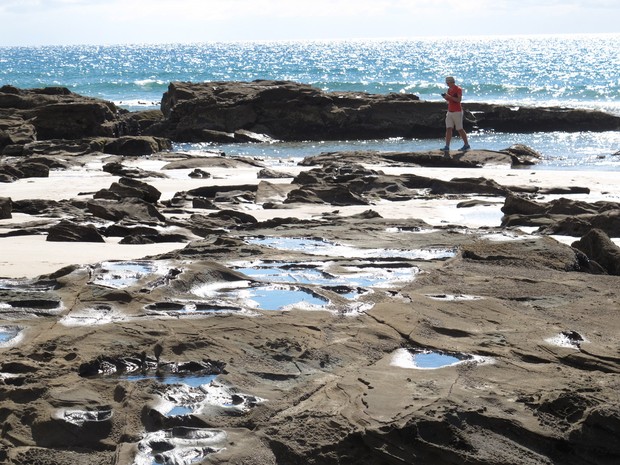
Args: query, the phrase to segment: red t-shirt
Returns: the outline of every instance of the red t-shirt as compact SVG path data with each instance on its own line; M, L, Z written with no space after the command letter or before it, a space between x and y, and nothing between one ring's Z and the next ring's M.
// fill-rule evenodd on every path
M462 107L460 102L457 102L450 100L448 102L448 112L462 112ZM462 90L458 85L454 85L449 88L447 94L453 97L462 97Z

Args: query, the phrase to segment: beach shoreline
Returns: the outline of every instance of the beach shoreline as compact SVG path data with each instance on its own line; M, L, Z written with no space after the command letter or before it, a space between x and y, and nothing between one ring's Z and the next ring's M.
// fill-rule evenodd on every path
M104 244L45 242L45 235L2 237L3 248L0 278L33 278L72 264L93 264L105 260L133 260L182 248L186 243L167 243L136 245L118 244L118 239L108 238ZM537 200L545 202L562 197L590 202L603 201L620 202L620 189L617 183L617 173L612 171L583 171L537 170L535 166L514 169L504 166L490 166L472 169L463 168L401 167L369 165L369 169L380 170L391 176L410 173L448 181L455 178L481 177L493 180L502 185L524 185L540 187L557 187L576 186L590 188L590 194L540 195ZM490 205L473 208L456 208L463 198L420 199L401 202L384 201L364 206L338 206L341 215L348 216L370 209L387 219L420 219L432 226L458 225L467 228L500 227L503 199L472 194L468 198L487 200ZM66 200L91 198L94 192L108 187L119 178L91 167L87 170L51 171L49 178L34 178L22 179L10 184L0 184L0 197L8 197L15 201L27 199ZM256 185L262 181L256 176L261 167L237 168L214 168L209 169L211 179L193 179L188 177L191 169L164 170L165 178L148 178L144 180L162 193L161 200L169 200L177 193L203 186L232 185ZM284 209L265 209L255 204L238 204L235 208L253 216L260 222L283 216L294 216L300 219L317 218L334 210L332 205L290 204ZM18 214L11 219L0 220L0 233L8 234L21 224L31 221L55 221L49 218ZM127 161L129 166L153 171L164 163L140 158ZM311 168L287 165L285 171L293 176ZM269 179L270 183L287 186L293 178ZM558 237L565 244L578 238ZM611 239L620 245L620 237Z

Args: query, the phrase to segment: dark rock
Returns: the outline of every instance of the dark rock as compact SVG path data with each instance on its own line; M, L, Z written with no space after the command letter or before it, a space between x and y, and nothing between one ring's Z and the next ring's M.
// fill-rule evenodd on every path
M601 202L589 203L562 198L554 200L548 203L541 203L523 199L513 196L508 196L502 210L505 214L502 220L502 226L539 226L542 234L558 234L572 236L583 236L592 229L597 228L614 237L620 236L620 204L613 202Z
M176 169L209 168L207 167L233 168L264 167L263 163L252 158L246 157L226 157L223 152L209 152L211 155L192 158L187 158L173 161L162 167L163 170ZM178 155L182 157L183 153Z
M117 176L121 176L127 178L131 178L136 179L153 177L156 178L162 178L166 176L159 172L148 171L140 168L134 167L129 167L122 165L122 163L114 161L116 162L110 162L105 164L102 169L104 171Z
M141 136L124 136L116 139L112 139L104 146L104 153L129 156L136 156L147 155L170 149L172 148L170 141L167 139L155 137Z
M295 177L292 174L278 171L272 169L264 168L257 173L257 179L274 179L291 178Z
M500 210L507 215L517 214L526 215L540 215L546 213L547 207L541 203L529 200L518 196L508 195L505 200L504 206Z
M284 201L285 204L296 203L305 203L320 204L325 203L337 206L352 205L368 205L369 201L354 193L345 186L336 185L334 186L314 186L311 188L306 187L290 191Z
M14 177L13 175L8 173L3 170L3 167L0 166L0 183L9 183L14 182L19 178Z
M119 200L123 199L134 198L140 199L153 204L157 203L161 196L161 192L152 186L136 179L121 177L119 181L112 184L109 189L104 189L98 192L94 196L94 198L113 199Z
M256 224L257 222L256 218L251 215L242 212L231 210L221 210L213 214L208 215L212 218L216 218L223 219L236 225L247 224Z
M12 202L10 198L4 197L0 197L0 219L7 219L12 218Z
M257 189L256 185L251 184L249 185L206 186L193 189L187 191L187 194L192 196L208 198L209 199L214 199L218 198L221 199L233 197L245 193L249 193L254 195Z
M23 162L19 162L16 166L22 174L21 178L44 177L49 177L49 168L47 165L30 161Z
M4 115L0 112L0 153L7 155L18 155L22 151L21 147L26 144L36 139L36 131L34 125L15 115Z
M474 193L490 195L507 195L509 191L507 187L500 185L496 181L484 178L455 178L448 181L443 181L436 178L431 184L431 194L453 194Z
M542 159L542 155L535 150L522 144L515 144L501 151L507 153L513 158L513 166L524 165L532 165L538 163Z
M104 228L100 228L100 231L107 237L125 237L131 235L153 235L158 234L158 230L154 228L139 226L127 226L117 223Z
M130 220L142 223L165 222L165 217L157 210L155 206L143 200L134 198L119 201L101 200L93 199L87 203L87 209L96 217L111 221Z
M38 140L52 139L77 139L85 137L100 136L112 137L114 133L113 123L115 118L115 109L112 104L101 101L84 101L84 98L75 99L78 101L63 103L54 103L38 108L33 115L32 123L36 130Z
M8 164L4 164L0 165L0 176L3 176L4 182L13 182L19 179L38 177L49 177L49 168L45 164L26 161L21 161L12 165Z
M452 151L448 153L438 150L417 152L394 152L360 151L325 152L318 155L306 157L298 164L302 166L313 166L331 163L352 164L364 163L370 165L393 166L456 167L467 168L477 168L487 165L514 165L519 164L515 157L504 151L472 150L465 152Z
M23 146L23 155L33 156L37 156L49 155L54 157L67 155L71 156L88 154L102 152L104 147L109 138L101 137L96 137L92 138L81 138L72 140L64 139L36 140Z
M152 234L131 234L124 237L119 243L122 244L132 244L136 245L143 244L168 243L179 243L188 242L189 238L182 234L161 234L157 232Z
M23 213L30 215L43 215L54 218L71 216L75 218L80 218L85 216L85 204L77 200L63 200L59 201L42 199L25 199L13 201L13 212Z
M219 210L219 209L211 200L204 198L198 197L196 197L192 199L192 208L200 209Z
M156 242L152 238L156 236L134 235L128 235L122 239L119 243L122 244L140 245L149 244L153 244Z
M163 120L164 116L161 110L145 110L147 111L127 112L119 116L118 131L119 136L132 135L142 135L144 131L153 125Z
M246 142L255 143L271 143L276 141L268 136L264 134L258 134L258 133L242 129L239 129L234 132L234 136L235 142L248 143Z
M50 227L46 241L61 242L106 242L93 225L82 225L63 220L55 226Z
M395 94L381 95L358 92L324 92L312 86L288 81L271 81L259 80L251 82L212 82L202 83L172 82L163 97L161 108L166 120L148 127L147 133L169 138L176 141L195 142L224 141L237 140L241 134L281 140L335 140L404 137L439 137L444 130L445 102L425 102L410 94ZM617 130L620 126L620 117L601 112L560 108L537 108L468 103L465 123L468 130L474 126L483 129L506 130L512 132L550 131ZM530 152L526 153L516 147L506 153L518 164L530 164L537 158Z
M211 174L205 171L198 168L197 168L188 174L188 177L195 179L207 179L211 177Z
M532 241L528 241L528 255L523 254L523 246L518 242L492 242L486 241L470 243L463 246L461 253L462 257L467 260L481 261L490 264L496 264L500 263L504 266L523 266L533 269L542 269L546 268L565 271L581 271L574 249L547 237L543 237Z
M609 275L620 275L620 248L614 242L610 240L609 236L599 229L592 229L585 234L581 239L572 243L573 247L583 252L589 259L594 261L604 268Z
M475 114L476 126L481 129L492 129L496 131L524 133L533 132L562 131L598 131L617 130L620 126L620 117L599 111L554 107L534 107L522 106L516 107L470 102L466 102L467 110Z

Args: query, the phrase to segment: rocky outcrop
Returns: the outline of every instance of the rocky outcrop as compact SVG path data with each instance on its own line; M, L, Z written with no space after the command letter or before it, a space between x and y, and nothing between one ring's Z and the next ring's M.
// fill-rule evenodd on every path
M63 87L50 87L38 89L20 89L6 85L0 88L0 154L15 156L26 156L34 154L72 153L81 152L91 153L97 151L122 155L142 155L170 149L170 142L159 138L141 136L145 129L163 118L161 111L134 112L130 113L117 107L111 102L76 94Z
M361 160L367 163L371 154L366 153L361 158L358 152L344 152L333 155L333 162L302 172L292 180L293 190L289 192L285 203L305 202L312 203L329 203L335 205L352 204L369 204L378 199L394 201L403 201L419 197L421 190L428 190L430 195L469 194L509 197L505 204L510 205L520 199L514 194L543 192L536 187L528 186L505 186L483 177L473 178L454 178L448 181L413 174L389 175L377 170L368 169L353 160ZM557 190L578 193L588 193L588 188L576 186L568 186ZM375 154L374 163L379 163L384 155L390 160L391 154ZM310 166L316 165L316 161L313 157L302 162ZM324 155L319 158L325 161L328 156Z
M10 109L12 117L22 121L22 128L30 128L26 131L39 140L54 139L75 139L92 136L113 136L115 131L114 125L118 109L110 102L82 96L71 92L67 88L57 87L24 90L9 86L2 86L0 90L0 110L5 116ZM5 137L5 145L19 143L11 134ZM30 142L36 139L30 136Z
M161 101L161 111L127 112L104 100L81 96L61 87L37 89L20 89L10 86L0 87L0 155L25 155L36 148L27 146L43 141L71 141L98 138L112 138L96 149L107 153L125 155L142 155L170 149L167 139L179 142L257 142L309 140L335 140L404 137L432 138L441 137L444 131L445 102L420 101L416 95L391 93L386 95L357 92L326 92L306 84L284 81L259 80L251 82L211 82L203 83L171 82ZM560 108L514 107L467 102L466 107L466 127L514 132L551 131L593 131L616 130L620 127L620 117L601 112ZM512 157L515 163L530 164L535 154L517 149L504 152ZM47 152L58 149L58 144L47 143Z
M620 233L620 204L615 202L601 201L590 203L562 198L545 203L538 202L511 195L506 198L502 211L505 215L502 219L502 226L539 226L539 232L545 234L557 234L571 236L583 236L593 229L598 229L613 237L618 237Z
M395 94L381 95L358 92L325 92L309 85L286 81L259 80L251 82L210 82L204 83L172 82L163 97L161 107L165 119L146 130L150 134L164 136L176 141L194 142L211 141L243 141L241 130L280 140L317 140L360 139L399 137L440 137L444 131L445 103L422 101L412 94ZM620 117L600 112L559 108L512 107L467 102L466 107L467 113L466 126L492 130L508 130L512 132L552 131L613 130L620 128Z

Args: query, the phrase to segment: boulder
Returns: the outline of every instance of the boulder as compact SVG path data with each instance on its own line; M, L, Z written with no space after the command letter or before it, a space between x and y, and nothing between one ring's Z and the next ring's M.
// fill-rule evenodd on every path
M157 137L141 136L124 136L115 139L111 139L104 147L104 153L129 156L136 156L147 155L162 151L171 149L171 144L169 140Z
M589 259L594 261L604 268L609 275L620 275L620 249L609 237L606 233L599 229L592 229L577 241L571 243L572 247L577 249L584 253Z
M64 220L59 223L49 228L48 232L47 241L62 242L105 242L103 238L92 224L83 225Z
M161 192L154 187L148 184L138 180L130 178L122 177L119 181L112 184L109 189L103 189L96 193L95 192L94 198L98 198L118 200L133 198L140 199L153 204L157 203L161 196Z
M22 173L21 178L44 177L49 177L49 168L46 164L34 162L29 160L16 164L16 168Z

